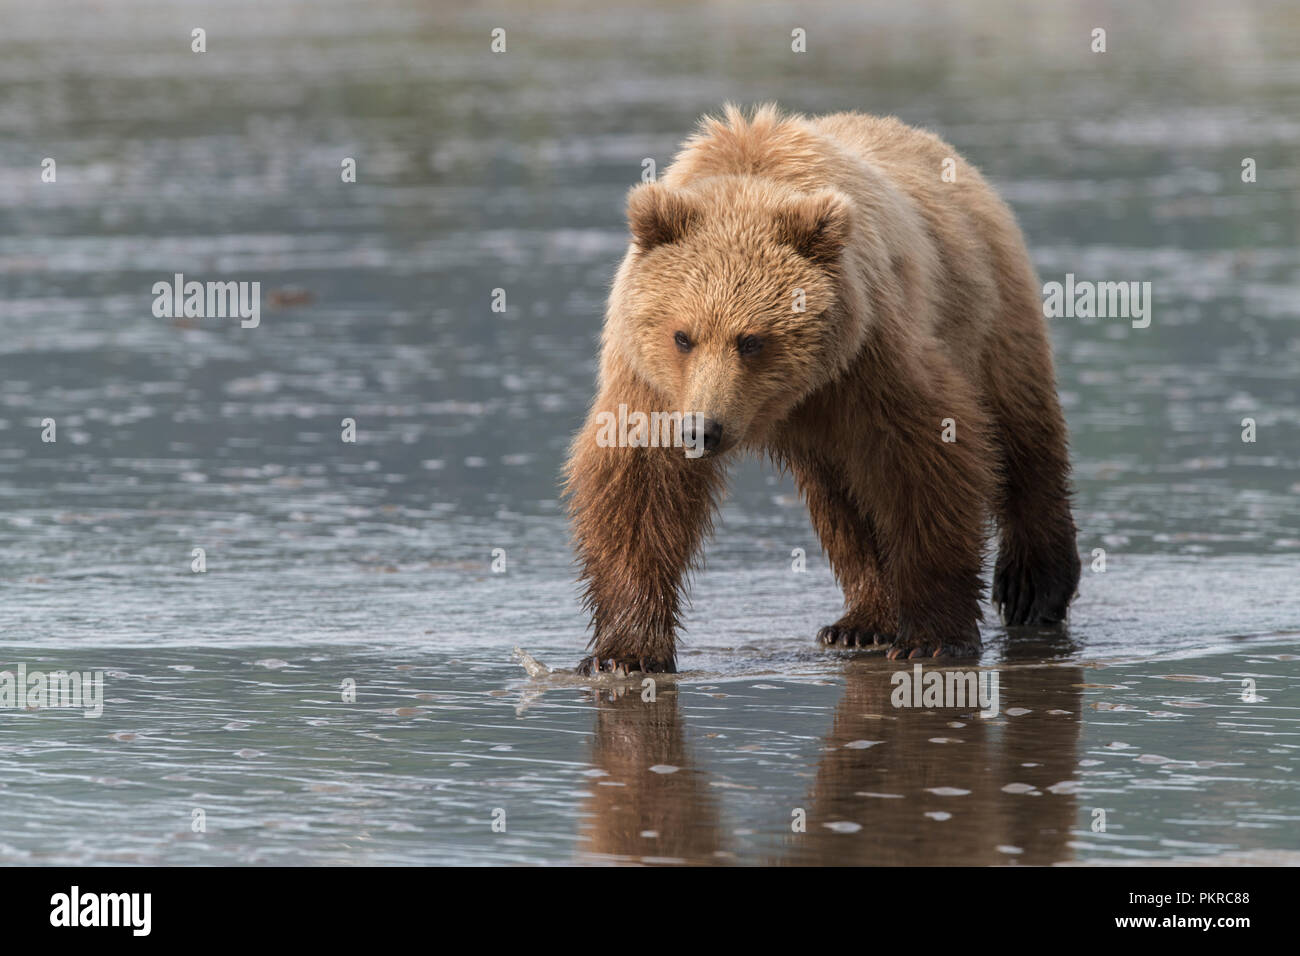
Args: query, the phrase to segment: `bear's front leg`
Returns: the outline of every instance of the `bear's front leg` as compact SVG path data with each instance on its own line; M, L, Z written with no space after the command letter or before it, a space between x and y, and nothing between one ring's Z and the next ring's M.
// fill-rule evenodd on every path
M854 502L847 488L842 467L831 463L822 449L806 446L806 438L817 432L801 423L796 424L794 439L778 449L779 460L790 469L808 505L810 518L845 595L846 611L840 619L818 630L817 641L827 647L848 648L883 648L892 644L897 633L898 610L882 566L872 520ZM829 413L813 408L825 418Z
M971 388L936 348L921 352L923 372L898 369L894 378L876 383L889 388L876 396L880 404L875 417L880 424L868 445L862 497L869 503L892 592L898 603L899 623L896 638L886 654L890 659L977 656L981 646L979 628L985 527L994 481L986 418Z
M722 473L716 459L687 456L684 447L631 447L609 443L604 412L617 416L620 403L630 412L658 410L664 404L643 388L615 386L604 388L582 430L575 439L565 471L565 490L585 589L583 602L591 614L594 632L589 646L592 652L577 668L582 675L602 670L616 671L675 672L675 640L685 575L709 528Z

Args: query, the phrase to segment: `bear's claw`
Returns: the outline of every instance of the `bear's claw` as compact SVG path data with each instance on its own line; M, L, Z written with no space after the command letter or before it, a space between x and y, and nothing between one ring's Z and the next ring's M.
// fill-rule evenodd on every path
M608 673L616 677L625 677L635 672L648 673L676 673L675 664L671 661L663 661L647 658L617 660L613 658L601 659L592 655L583 659L577 666L576 673L581 676L590 676L596 673Z
M890 646L885 655L888 660L949 657L954 658L978 658L982 644L978 638L959 640L898 639Z
M892 642L893 635L867 628L858 628L837 624L821 627L817 635L818 642L826 647L849 648L879 648Z

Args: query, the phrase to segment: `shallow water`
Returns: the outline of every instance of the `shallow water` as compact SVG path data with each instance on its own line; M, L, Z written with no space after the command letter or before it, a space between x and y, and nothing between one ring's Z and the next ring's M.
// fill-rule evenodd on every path
M312 3L311 12L261 3L0 4L0 669L106 671L104 715L0 709L0 863L523 863L621 860L798 863L1252 861L1300 851L1299 652L1300 256L1297 252L1300 16L1268 3L1108 12L1109 54L1087 53L1091 17L1006 4L1004 16L941 14L927 6L821 14L796 6L573 7L544 19L521 6L475 14L424 3ZM585 639L555 474L589 400L603 293L624 242L619 200L650 156L662 167L696 115L729 99L893 113L941 132L987 173L1017 209L1043 279L1151 280L1156 308L1148 330L1121 320L1053 320L1060 389L1073 434L1081 552L1106 551L1105 572L1086 570L1068 634L1007 633L988 620L981 667L999 674L999 715L891 706L892 663L816 648L814 630L837 617L840 597L792 487L752 462L740 466L695 588L679 679L660 678L651 704L636 686L530 679L510 655L519 644L559 671L577 662ZM174 275L263 282L262 325L154 319L150 286ZM808 29L809 54L788 53L791 25ZM486 52L492 25L508 29L508 54ZM207 27L209 53L189 53L192 26ZM358 183L338 181L343 156L357 158ZM1244 156L1258 160L1259 182L1239 182ZM39 182L43 156L57 159L57 183ZM507 314L489 311L495 287L507 289ZM342 419L357 420L358 442L339 441ZM42 419L57 420L58 442L40 442ZM1256 419L1258 441L1241 442L1242 418ZM192 573L193 548L205 549L207 572Z

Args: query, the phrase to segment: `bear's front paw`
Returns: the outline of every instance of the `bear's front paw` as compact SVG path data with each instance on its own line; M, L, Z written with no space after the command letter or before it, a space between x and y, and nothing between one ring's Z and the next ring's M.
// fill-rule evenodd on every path
M597 673L608 673L617 677L625 677L634 672L651 673L676 673L675 663L671 659L666 661L648 657L635 659L619 658L602 658L592 655L583 659L576 668L576 673L581 676L591 676Z
M849 626L838 623L823 627L818 631L817 638L818 642L826 647L845 648L881 648L892 643L894 639L893 635L875 629Z
M889 660L911 659L927 657L971 658L979 656L981 645L978 629L974 627L972 635L940 638L914 636L900 637L890 646L885 655Z

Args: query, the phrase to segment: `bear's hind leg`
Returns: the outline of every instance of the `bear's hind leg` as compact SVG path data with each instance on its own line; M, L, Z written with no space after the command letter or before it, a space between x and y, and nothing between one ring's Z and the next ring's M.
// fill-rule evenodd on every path
M1076 528L1070 511L1069 466L1066 428L1052 380L1026 378L1024 369L1040 366L1029 364L1019 368L1008 368L991 390L1001 474L994 504L999 527L999 546L991 597L1006 626L1048 626L1064 621L1069 603L1076 593L1081 568L1076 543Z
M791 464L797 482L807 501L811 520L845 595L846 612L840 619L818 630L817 641L825 646L847 648L862 647L885 648L893 642L897 625L897 606L883 573L875 541L875 532L869 517L854 505L831 466L805 459Z

